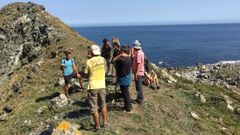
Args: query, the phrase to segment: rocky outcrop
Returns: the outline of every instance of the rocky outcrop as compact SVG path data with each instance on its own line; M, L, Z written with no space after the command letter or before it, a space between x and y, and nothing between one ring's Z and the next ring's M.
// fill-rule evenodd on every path
M185 78L194 82L199 82L208 83L214 85L223 86L229 88L240 88L240 64L238 63L231 64L227 63L223 64L219 63L218 64L208 65L201 65L194 67L185 68L179 69L176 71L179 76Z
M68 99L64 94L60 94L60 96L55 98L50 101L49 108L56 111L57 110L62 108L68 104Z
M0 10L0 19L1 17L0 26L0 84L2 84L15 70L19 68L23 65L30 63L36 59L37 59L43 55L44 49L51 44L53 44L55 41L54 35L56 35L56 30L43 19L41 19L50 15L44 11L45 9L44 7L31 3L13 3L15 4L8 5L4 7Z

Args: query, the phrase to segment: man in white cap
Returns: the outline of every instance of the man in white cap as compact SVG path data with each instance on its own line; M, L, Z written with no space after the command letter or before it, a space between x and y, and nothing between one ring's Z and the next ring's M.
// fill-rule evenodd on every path
M95 131L99 130L100 129L99 118L98 108L100 107L101 109L103 120L104 127L106 127L108 126L107 117L107 110L105 98L106 98L106 94L105 90L106 86L105 81L106 63L105 59L101 56L101 54L99 46L95 45L93 45L87 50L89 51L88 53L90 56L86 63L86 67L84 72L88 77L89 82L88 87L88 100L90 107L90 111L93 117L93 119L95 123L95 128L94 126Z
M140 104L143 103L144 99L142 85L144 75L145 71L144 66L144 54L142 50L141 43L137 40L136 39L133 43L133 64L132 69L134 77L136 88L137 93L137 97L135 101L132 103L136 103Z

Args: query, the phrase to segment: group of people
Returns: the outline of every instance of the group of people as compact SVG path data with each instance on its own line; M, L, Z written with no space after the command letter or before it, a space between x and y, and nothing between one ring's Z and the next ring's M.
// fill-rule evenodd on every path
M87 53L88 59L86 62L86 66L84 70L84 74L80 74L74 61L71 57L71 52L66 50L66 58L61 60L61 69L63 70L63 74L65 82L65 86L64 88L66 97L69 97L68 91L69 87L70 80L73 78L78 78L80 86L83 90L83 78L88 79L88 94L87 96L91 114L95 123L95 127L94 128L96 131L100 129L98 108L99 107L102 113L104 128L109 126L107 119L106 94L105 90L106 86L106 76L112 76L116 77L116 85L119 85L123 96L124 102L124 109L126 112L130 112L132 108L132 103L140 104L144 102L143 86L143 82L147 83L147 85L151 85L153 82L157 83L157 87L159 87L158 81L155 73L149 73L145 71L146 66L144 53L142 50L141 43L137 40L133 41L133 46L131 47L127 45L121 46L118 38L113 38L111 42L106 39L103 40L103 45L101 49L98 45L93 45L88 47L88 51ZM134 79L136 88L137 96L135 100L131 100L130 96L129 87L131 83Z

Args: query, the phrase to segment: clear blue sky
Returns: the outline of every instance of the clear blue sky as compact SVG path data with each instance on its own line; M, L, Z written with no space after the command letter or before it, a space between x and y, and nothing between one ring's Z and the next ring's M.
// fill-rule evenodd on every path
M89 25L103 25L140 24L168 24L203 23L215 23L236 22L240 22L240 0L18 0L19 1L32 1L45 6L47 11L58 17L66 23L68 24ZM0 8L9 3L16 2L17 0L0 0Z

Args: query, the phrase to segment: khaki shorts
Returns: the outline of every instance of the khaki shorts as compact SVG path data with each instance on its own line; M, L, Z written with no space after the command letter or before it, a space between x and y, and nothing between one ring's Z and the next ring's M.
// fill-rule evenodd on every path
M102 108L106 106L106 94L105 89L96 89L92 90L88 90L88 100L90 108L90 112L92 113L97 112L99 107Z

